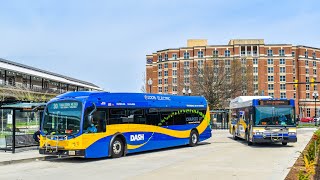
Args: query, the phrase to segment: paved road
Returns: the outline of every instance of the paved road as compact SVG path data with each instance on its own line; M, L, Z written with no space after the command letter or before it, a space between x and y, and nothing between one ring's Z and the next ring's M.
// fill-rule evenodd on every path
M48 180L65 179L88 179L92 180L97 179L150 179L154 180L159 179L236 179L276 179L274 180L284 179L288 172L290 167L294 164L295 160L299 155L298 151L302 151L315 129L300 129L298 132L298 143L283 146L279 144L247 146L244 141L233 141L227 131L223 130L217 130L213 131L213 137L207 141L196 147L185 147L175 148L152 152L136 154L117 159L104 159L96 160L74 159L66 159L55 161L44 161L25 163L3 166L0 167L0 179L10 179L21 180L28 179L32 180L40 178Z

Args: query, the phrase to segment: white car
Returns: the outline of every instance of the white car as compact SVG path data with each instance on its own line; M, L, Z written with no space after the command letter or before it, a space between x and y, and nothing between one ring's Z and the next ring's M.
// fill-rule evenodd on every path
M320 123L320 117L316 117L315 119L314 117L314 122Z

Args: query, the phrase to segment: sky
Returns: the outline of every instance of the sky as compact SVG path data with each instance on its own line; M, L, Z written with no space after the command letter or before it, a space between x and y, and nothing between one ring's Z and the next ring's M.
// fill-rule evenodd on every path
M0 57L9 60L93 83L107 91L114 92L141 92L141 88L144 82L146 55L151 54L159 50L170 48L186 47L187 39L207 39L209 45L227 45L230 39L251 39L255 38L264 39L266 44L278 43L283 44L303 45L320 48L320 0L307 0L303 1L293 0L270 1L266 0L170 0L54 0L0 0Z

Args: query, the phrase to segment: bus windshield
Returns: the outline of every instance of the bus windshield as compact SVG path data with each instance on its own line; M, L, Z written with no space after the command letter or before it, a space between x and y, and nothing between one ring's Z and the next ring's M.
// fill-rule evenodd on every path
M44 119L42 128L42 132L48 135L48 134L59 135L66 135L77 134L80 130L80 125L82 110L82 105L80 102L74 101L60 101L62 102L58 102L50 103L47 107L44 113Z
M273 125L280 126L295 125L294 112L294 111L293 107L289 107L269 106L259 106L255 107L255 117L256 115L255 121L255 125L260 125L264 126Z

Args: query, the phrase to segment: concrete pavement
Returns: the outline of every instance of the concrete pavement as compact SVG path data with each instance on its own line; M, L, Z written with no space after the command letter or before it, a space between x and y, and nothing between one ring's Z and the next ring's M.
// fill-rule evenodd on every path
M10 151L4 152L6 151L1 150L0 153L0 166L2 165L6 165L10 164L35 161L43 160L47 157L44 156L39 154L37 147L27 147L25 148L17 148L15 153L14 154Z

